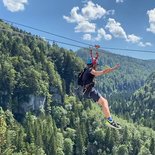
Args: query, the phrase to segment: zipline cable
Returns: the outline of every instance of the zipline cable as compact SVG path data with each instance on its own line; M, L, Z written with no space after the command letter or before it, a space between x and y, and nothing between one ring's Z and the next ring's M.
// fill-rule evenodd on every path
M52 35L58 37L68 40L79 43L85 45L90 46L94 46L90 44L89 44L76 40L70 38L60 35L53 33L43 30L36 28L26 25L11 21L3 19L1 20L3 20L10 23L25 27L31 29L41 32Z
M129 49L122 48L106 47L100 47L100 51L99 49L100 53L102 49L104 52L105 50L106 49L116 50L119 51L117 50L121 51L119 50L124 51L131 51L143 53L150 53L155 54L155 51L151 50L145 50ZM61 38L67 39L71 41L77 42L88 46L89 44L89 47L93 47L95 49L93 45L82 42L72 39L58 35L51 33L50 33L46 31L41 30L41 33L42 32L46 33L45 32L52 35L52 34L56 36L59 36ZM54 40L53 40L46 38L46 40L51 41L55 42L54 41L58 43L67 45L76 47L81 48L90 49L79 45L77 45L73 44L60 41ZM26 35L28 36L28 34L24 34L19 32L14 32L10 31L12 33L17 33L22 35ZM0 28L1 31L9 31L9 30L4 29ZM35 36L33 35L29 35L29 36L33 37L31 36ZM40 31L39 29L35 29L37 30ZM30 28L29 26L26 27ZM7 21L9 22L10 22L12 21ZM16 22L11 22L14 23ZM4 20L6 21L8 20ZM21 23L20 25L22 25ZM36 28L32 28L34 29Z
M39 36L41 38L38 38L38 36L39 35L34 35L26 34L19 32L17 32L5 29L0 28L0 31L3 31L8 32L12 34L16 34L24 36L34 37L39 39L44 39L48 41L54 42L67 45L76 47L80 48L89 49L89 48L77 45L73 44L60 41L47 38L42 38L44 37Z
M91 47L95 47L93 45L86 43L73 39L60 35L53 33L47 31L32 27L33 26L30 26L22 24L8 20L4 19L0 19L7 22L8 22L12 24L20 25L21 26L35 30L41 32L52 35L58 37L68 40L78 43ZM119 51L117 50L121 51L119 50L124 51L129 51L138 52L149 53L153 53L154 55L155 51L153 50L145 50L131 49L123 48L109 47L100 47L100 49L105 50L105 49L110 50L115 50ZM76 48L76 45L75 46Z

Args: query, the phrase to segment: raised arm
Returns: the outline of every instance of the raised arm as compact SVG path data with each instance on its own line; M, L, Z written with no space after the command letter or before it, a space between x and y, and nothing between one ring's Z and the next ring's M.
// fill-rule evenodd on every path
M115 70L121 66L118 64L114 66L115 67L105 69L105 70L100 71L96 71L93 69L92 68L91 74L96 75L94 76L98 76L109 73Z

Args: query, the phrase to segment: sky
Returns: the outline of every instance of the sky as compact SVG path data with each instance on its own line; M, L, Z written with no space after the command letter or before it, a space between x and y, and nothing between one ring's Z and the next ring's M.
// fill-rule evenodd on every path
M145 53L125 50L108 50L111 52L116 53L127 56L130 56L141 59L155 59L155 0L0 0L0 18L4 20L12 21L13 26L15 26L32 33L32 34L36 34L46 39L47 38L49 39L85 47L89 47L90 46L80 44L75 42L58 37L53 36L45 33L33 30L13 23L13 22L29 26L62 36L82 42L87 44L96 45L100 45L104 49L108 48L129 49L141 50L146 51ZM77 48L73 46L68 46L61 44L57 45L73 50L77 50ZM154 53L147 52L149 51L154 51Z

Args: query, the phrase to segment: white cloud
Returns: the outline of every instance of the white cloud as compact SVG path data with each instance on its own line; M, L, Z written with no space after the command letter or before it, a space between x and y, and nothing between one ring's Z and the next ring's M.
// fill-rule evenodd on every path
M144 42L146 43L142 42L138 42L140 43L138 45L142 47L151 46L153 45L149 42Z
M97 4L92 3L94 2L88 1L85 5L81 10L81 13L79 10L79 7L73 7L70 13L70 16L63 16L63 17L67 22L74 23L78 23L84 21L89 21L98 19L102 18L105 14L106 16L106 10L104 8ZM79 13L77 12L79 11Z
M116 3L123 3L125 1L123 0L116 0Z
M90 33L95 32L96 26L96 24L95 23L91 23L87 21L82 21L84 22L79 22L77 26L75 28L75 32L84 32L88 33L89 32Z
M88 40L89 42L92 38L91 34L84 34L83 36L83 40Z
M109 18L107 23L106 27L113 36L117 38L123 38L125 41L130 42L136 44L137 44L142 47L151 46L153 45L149 42L144 42L140 41L143 39L141 37L137 36L134 34L127 35L124 29L122 28L120 23L115 21L115 19Z
M85 19L82 15L77 13L77 12L79 9L79 7L73 7L73 8L70 13L71 16L70 17L66 16L63 16L63 17L67 22L72 23L76 23L80 22L85 21Z
M108 21L107 25L106 26L106 27L113 36L117 38L122 38L127 39L127 37L126 33L123 28L122 28L120 23L115 21L115 19L109 18Z
M91 1L88 1L80 11L79 7L73 7L70 13L70 16L63 16L63 17L67 22L71 23L75 23L77 24L74 29L75 29L75 32L84 32L89 33L87 32L91 33L95 32L96 28L96 24L91 22L92 20L96 20L101 18L106 15L106 10L104 8L97 4L95 4Z
M105 13L108 15L114 15L115 14L115 10L109 10Z
M151 46L153 45L149 42L146 42L145 45L147 46Z
M140 42L141 38L133 34L129 35L128 34L127 41L129 42L136 43Z
M153 33L155 33L155 7L154 9L147 11L147 13L149 17L149 21L150 27L146 29L148 30L146 31L149 31Z
M82 12L81 10L83 17L87 20L94 20L99 19L105 15L106 14L106 10L104 8L97 4L92 3L94 2L89 1L89 3L88 1L84 8L82 8Z
M9 11L14 12L23 11L25 8L25 6L28 2L28 0L3 0L4 5Z
M144 47L148 46L152 46L153 45L149 42L144 42L140 41L143 39L133 34L130 35L128 35L128 37L126 41L129 42L133 43L138 44L138 46Z
M113 37L109 34L106 34L105 30L103 28L99 28L101 29L98 29L98 34L96 38L94 39L98 41L102 39L103 38L106 40L111 40L112 38Z

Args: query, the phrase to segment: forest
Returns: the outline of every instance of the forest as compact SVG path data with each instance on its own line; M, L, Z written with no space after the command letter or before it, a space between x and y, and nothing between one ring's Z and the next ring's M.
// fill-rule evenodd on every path
M155 61L151 60L142 60L120 55L114 54L107 51L103 53L99 51L100 55L99 63L100 65L99 69L103 69L110 66L111 67L120 62L121 67L117 71L101 77L96 81L96 87L108 99L112 115L122 126L122 130L115 130L104 125L105 120L100 106L95 103L91 100L85 100L77 90L77 74L84 68L86 58L88 57L89 51L82 49L75 51L65 49L54 43L48 42L39 36L33 35L30 33L8 24L0 20L0 108L0 154L5 155L155 155L155 74L154 70L155 66Z

